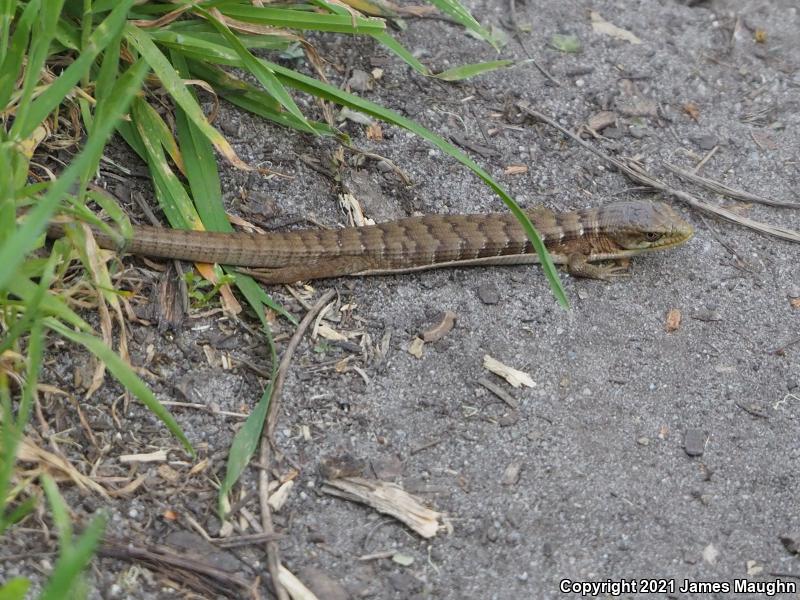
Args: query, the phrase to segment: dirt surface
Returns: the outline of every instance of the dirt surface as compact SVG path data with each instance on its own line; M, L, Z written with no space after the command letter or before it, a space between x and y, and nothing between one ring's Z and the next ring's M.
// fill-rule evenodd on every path
M800 408L800 270L798 246L700 215L670 199L696 228L696 237L679 249L635 260L630 278L609 284L562 276L572 310L560 309L538 267L443 270L414 275L318 282L302 292L310 303L331 287L340 293L327 322L347 340L303 339L283 392L272 475L297 478L284 506L274 517L284 564L324 598L558 598L561 582L666 580L658 598L729 598L727 593L681 593L684 582L790 582L800 587L800 559L789 550L800 541L798 420ZM460 143L522 203L564 210L652 196L552 129L519 115L513 105L522 100L574 130L605 110L617 118L593 143L611 155L636 157L651 171L711 202L786 228L800 229L800 212L730 201L674 180L663 168L664 160L691 170L711 152L699 174L775 199L800 201L800 11L794 1L636 2L529 2L515 4L517 24L530 31L513 36L508 2L468 2L477 19L510 35L501 57L536 59L551 81L532 62L455 85L424 79L372 41L317 37L334 85L364 87L358 73L382 69L382 76L361 93ZM153 416L132 402L125 411L116 384L110 383L82 406L86 427L64 398L47 398L41 407L62 452L98 477L144 478L134 493L110 500L64 488L78 520L104 505L111 509L110 533L142 545L163 544L203 558L252 582L259 575L266 595L265 555L259 545L212 552L201 543L192 519L213 536L219 536L214 481L223 479L226 451L243 419L191 408L170 408L209 465L199 475ZM333 142L288 134L223 105L220 124L244 160L293 176L289 180L225 170L224 187L231 210L255 221L309 214L328 227L346 222L335 198L347 188L376 221L418 213L501 211L502 203L464 169L417 137L385 125L383 141L368 140L362 123L343 124L357 146L392 160L414 183L407 187L387 163L345 151L340 183L324 174L338 148ZM174 335L133 324L132 360L154 374L148 380L160 398L247 414L261 395L269 365L265 343L250 313L234 319L197 310ZM397 482L446 516L451 530L426 541L389 517L322 492L321 466L349 457L363 476ZM435 71L498 57L491 49L443 20L414 20L397 38ZM97 558L89 575L93 598L176 597L164 574L110 558ZM9 535L1 554L24 557L0 562L0 578L49 570L52 547L34 524ZM455 328L416 357L407 351L415 337L448 309L457 315ZM68 351L53 356L47 382L68 388L87 357ZM486 354L529 374L536 386L514 389L482 367ZM640 45L592 31L589 10L641 39ZM245 512L258 521L257 472L251 467L243 481ZM167 450L168 463L124 464L119 455ZM559 52L549 45L554 34L575 35L583 48L578 54ZM269 290L299 318L306 312L284 287ZM514 408L478 383L487 378L514 398ZM676 308L683 317L677 329L667 332L667 313ZM235 535L254 533L239 511ZM142 260L128 259L140 275L153 272ZM292 334L291 325L278 318L275 334ZM512 164L528 167L524 173L507 174ZM314 103L299 99L311 114L319 114Z

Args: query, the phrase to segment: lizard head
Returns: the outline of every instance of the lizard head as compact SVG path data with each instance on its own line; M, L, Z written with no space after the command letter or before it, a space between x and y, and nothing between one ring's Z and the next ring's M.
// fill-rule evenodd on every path
M616 203L603 207L600 217L600 229L622 249L635 253L642 251L671 248L688 240L694 233L692 226L678 215L676 211L668 205L660 202L633 201Z

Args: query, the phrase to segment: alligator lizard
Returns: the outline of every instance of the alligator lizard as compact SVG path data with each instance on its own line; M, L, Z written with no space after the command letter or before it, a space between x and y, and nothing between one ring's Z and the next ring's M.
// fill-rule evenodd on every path
M93 233L100 247L133 254L250 267L246 272L267 283L285 283L329 277L399 273L453 266L535 263L538 259L516 218L509 213L461 215L433 215L409 218L370 226L333 229L307 229L267 234L227 233L175 230L146 226L134 227L133 236L120 246L113 236L97 231ZM565 264L573 275L603 279L619 274L623 267L589 264L598 261L625 261L628 257L650 250L670 248L689 239L694 231L670 206L658 202L633 201L614 203L598 208L558 213L541 207L526 211L556 264ZM63 224L50 226L48 236L63 236Z

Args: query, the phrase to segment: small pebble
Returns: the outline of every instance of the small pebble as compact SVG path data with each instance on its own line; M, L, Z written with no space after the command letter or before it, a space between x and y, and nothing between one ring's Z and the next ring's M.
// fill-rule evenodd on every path
M693 136L692 140L700 149L708 151L714 148L719 143L717 137L710 134L700 136L694 137Z
M480 300L487 305L494 305L499 303L500 299L500 295L497 287L493 284L482 284L477 289L477 293Z
M365 71L358 69L354 69L350 78L347 82L352 91L362 92L371 90L373 86L370 75Z
M644 138L647 134L647 132L644 128L640 127L631 127L629 130L629 135L636 139L640 139Z
M707 439L707 435L702 429L696 428L689 428L684 435L684 449L687 455L693 457L698 457L703 455Z

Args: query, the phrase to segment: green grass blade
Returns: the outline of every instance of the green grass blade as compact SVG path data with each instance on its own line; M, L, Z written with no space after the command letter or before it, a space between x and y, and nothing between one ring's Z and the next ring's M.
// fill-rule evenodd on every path
M41 482L46 496L51 509L51 513L58 537L59 541L59 548L62 553L69 551L72 543L72 524L69 515L69 509L60 494L54 480L48 475L44 473Z
M231 103L257 115L283 126L305 131L304 126L288 113L280 110L280 106L273 97L249 83L233 77L220 68L207 62L199 62L191 59L188 63L192 77L202 79L211 84L219 95ZM316 135L333 135L338 133L326 124L308 120Z
M421 74L429 77L432 73L429 68L416 59L408 50L393 37L387 33L383 32L372 34L372 37L394 53L415 70Z
M11 25L15 15L17 4L16 0L0 0L0 65L5 59L10 35Z
M186 117L182 110L176 108L175 121L179 147L185 163L185 174L188 181L195 207L206 229L214 231L227 232L233 230L222 206L222 194L218 169L212 146L208 141Z
M238 158L229 143L207 120L201 108L167 58L158 48L146 32L132 25L128 24L126 28L126 39L137 49L159 78L162 84L178 106L185 111L187 116L210 141L221 154L232 163L243 168L248 168Z
M480 74L503 68L509 67L515 64L515 61L506 59L507 60L500 60L464 65L450 69L435 75L436 78L446 81L461 81Z
M114 88L114 92L109 99L104 116L95 118L95 130L87 139L82 151L64 171L58 179L52 183L48 191L27 214L25 220L0 247L0 292L4 291L29 252L34 248L39 237L44 231L54 211L69 189L88 168L91 164L96 164L117 121L125 111L132 97L140 88L147 70L147 64L139 60L121 76Z
M145 153L143 158L148 161L151 157L153 147L163 148L178 167L183 169L183 158L170 128L154 107L139 96L132 102L131 119L136 128Z
M267 335L272 367L272 372L270 382L253 410L235 436L230 449L226 466L226 473L218 493L220 516L224 518L226 502L226 498L248 464L256 450L259 442L272 396L273 387L278 365L277 353L273 340L270 327L262 311L257 309L256 313ZM260 295L264 294L263 290L251 279L238 286L252 307L258 306L260 302Z
M239 56L227 46L222 43L221 35L216 37L219 39L209 39L205 37L199 37L193 34L178 34L171 31L159 30L150 32L151 39L155 42L168 48L179 52L186 57L226 65L237 65L241 62Z
M18 443L28 421L32 406L42 361L43 345L43 332L41 320L34 320L28 340L28 350L26 376L19 404L17 418L12 418L10 402L5 392L3 396L3 413L0 425L0 445L3 451L0 457L0 536L7 527L32 510L31 502L23 503L8 515L5 514L6 503L8 500Z
M378 105L342 91L335 87L278 65L272 63L271 67L277 75L283 79L287 85L360 111L385 121L396 124L417 134L466 166L482 179L503 201L518 220L537 253L544 272L559 303L566 309L569 305L566 295L551 258L527 215L493 178L464 153L444 139L411 120Z
M95 97L98 102L101 102L108 97L112 90L116 75L119 71L120 45L122 37L122 28L120 28L116 35L108 44L103 55L101 66L95 84Z
M4 338L0 340L0 355L12 348L16 340L31 328L32 324L39 316L42 303L47 296L49 288L53 280L56 264L60 257L58 253L52 252L40 276L40 280L33 293L24 303L24 314L19 318L6 330ZM31 347L29 343L29 353Z
M47 88L44 92L33 101L24 116L18 115L11 130L11 137L18 139L27 138L33 131L63 100L71 89L88 71L98 54L115 39L120 29L124 25L128 9L134 0L122 0L103 22L97 27L90 37L86 48Z
M54 294L47 291L41 299L40 313L53 316L79 330L87 332L91 330L91 326L67 306L63 299ZM41 277L38 268L33 272L26 264L19 270L19 277L15 278L8 286L8 291L22 299L26 305L31 306L35 301L40 286L32 281L30 277Z
M195 452L187 438L174 418L164 406L158 401L153 393L147 386L134 372L130 366L126 363L109 347L100 339L92 335L73 331L54 319L46 318L45 325L50 329L62 336L85 347L102 361L115 378L128 390L142 402L154 415L162 421L170 432L179 440L190 455L194 458Z
M28 117L35 106L31 101L35 88L40 80L50 48L51 43L55 36L57 23L64 0L54 0L47 10L43 10L39 7L36 15L38 19L33 22L32 32L20 96L14 122L11 129L11 139L20 139L28 137L33 130L44 118ZM26 123L33 123L33 126L27 127Z
M52 574L39 597L39 600L61 600L72 597L71 592L80 579L80 575L91 559L97 546L101 539L106 527L107 517L101 514L94 517L75 544L68 549L63 549L56 563Z
M20 577L16 577L8 580L0 589L0 600L24 600L25 597L30 586L30 582L28 579Z
M307 132L314 132L293 99L268 67L261 61L251 54L232 32L221 22L211 14L205 11L201 11L210 23L214 26L240 58L243 67L249 71L261 84L268 93L272 96L292 115L305 126Z
M371 34L380 32L385 30L385 23L382 19L359 17L354 18L350 15L339 15L279 8L259 7L234 1L215 3L216 7L226 16L245 22L271 26L281 28L307 31L311 30L355 34Z
M162 148L160 133L160 127L157 123L160 119L152 107L141 99L136 99L133 104L132 117L146 152L146 158L154 185L158 202L172 227L180 229L196 229L200 221L187 191L183 184L173 170Z
M481 37L482 39L491 44L498 50L498 47L490 32L478 23L467 9L457 0L430 0L433 5L446 14L450 16L466 28Z
M0 71L0 107L5 107L11 97L18 76L23 64L23 57L29 42L31 30L35 19L40 9L40 0L32 0L25 8L16 23L15 30L8 48L4 45L2 49L4 57ZM9 14L13 18L13 2L12 6L3 9L4 23L9 19Z

